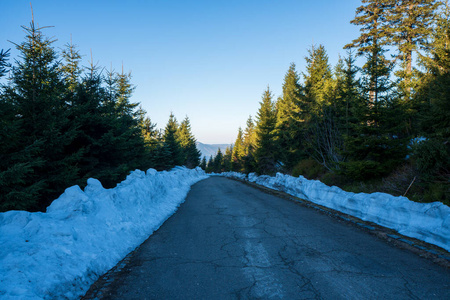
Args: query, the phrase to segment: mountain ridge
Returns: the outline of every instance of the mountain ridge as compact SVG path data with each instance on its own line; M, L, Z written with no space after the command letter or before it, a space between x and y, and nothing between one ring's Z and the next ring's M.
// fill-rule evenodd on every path
M197 141L196 144L197 148L201 153L202 158L205 157L206 157L208 160L210 156L214 156L213 157L217 154L218 149L220 148L222 152L226 152L225 151L226 148L231 146L231 144L205 144Z

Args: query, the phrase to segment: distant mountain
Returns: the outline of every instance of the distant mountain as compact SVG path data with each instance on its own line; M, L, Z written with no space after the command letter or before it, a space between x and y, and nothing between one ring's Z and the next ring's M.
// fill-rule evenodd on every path
M214 157L217 153L218 149L220 148L222 152L225 152L225 149L230 146L232 145L228 144L204 144L200 142L197 142L196 145L197 145L197 149L200 150L202 157L204 156L208 159L207 160L212 156Z

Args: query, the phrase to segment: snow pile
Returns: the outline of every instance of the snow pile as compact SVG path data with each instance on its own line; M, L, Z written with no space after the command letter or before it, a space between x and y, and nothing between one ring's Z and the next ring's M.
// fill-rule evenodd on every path
M373 194L347 192L335 186L330 187L316 180L308 180L302 176L297 178L279 173L274 177L268 176L261 176L251 173L247 177L240 173L228 172L222 174L223 176L244 179L254 183L285 192L292 195L370 222L393 229L403 235L419 239L438 246L450 251L450 208L440 202L428 203L419 203L411 201L405 197L397 197L383 193L371 193Z
M121 183L112 189L104 189L97 179L89 179L84 192L77 186L70 187L49 206L46 213L31 213L24 211L10 211L0 214L0 299L47 299L76 298L84 294L92 283L102 274L114 266L126 255L146 240L151 233L160 227L165 220L173 214L184 200L192 184L208 176L199 168L192 170L178 167L169 172L158 172L150 168L145 175L144 171L135 170Z

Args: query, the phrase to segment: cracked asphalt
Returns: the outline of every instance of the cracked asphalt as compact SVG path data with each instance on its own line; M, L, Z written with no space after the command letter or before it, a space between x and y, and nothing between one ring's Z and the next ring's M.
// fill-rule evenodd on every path
M123 266L88 294L86 298L109 299L286 299L450 299L450 270L405 250L397 248L360 229L312 209L223 177L211 177L194 185L185 201L176 213L163 224L152 236L127 258Z

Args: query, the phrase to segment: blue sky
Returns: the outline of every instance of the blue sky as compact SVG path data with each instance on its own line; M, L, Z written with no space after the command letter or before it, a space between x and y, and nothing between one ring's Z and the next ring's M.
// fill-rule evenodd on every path
M124 71L132 71L132 81L136 88L132 100L141 104L151 118L160 128L164 127L172 111L180 122L186 115L190 118L193 132L199 141L205 143L231 143L235 140L239 126L244 127L248 116L256 114L263 91L269 85L276 98L280 95L284 76L291 62L296 63L298 72L304 71L304 58L312 44L323 44L327 50L332 66L337 62L339 54L346 55L343 46L358 36L359 27L349 24L361 0L329 0L187 1L154 0L100 1L92 0L64 1L36 0L32 2L36 24L42 26L55 26L44 31L46 35L57 38L56 47L61 47L72 39L83 55L83 64L88 65L91 48L95 62L109 69L111 65L119 72L123 61ZM0 0L0 50L14 47L8 40L18 43L23 42L24 34L20 26L30 24L31 16L29 0ZM18 52L12 51L13 58Z

